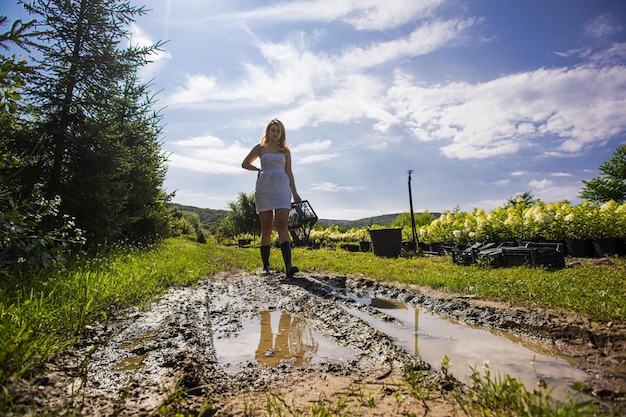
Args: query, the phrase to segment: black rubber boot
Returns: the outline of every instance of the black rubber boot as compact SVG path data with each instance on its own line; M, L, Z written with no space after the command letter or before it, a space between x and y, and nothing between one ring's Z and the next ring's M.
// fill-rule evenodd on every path
M285 265L285 269L287 277L293 277L294 274L300 270L291 264L291 241L287 241L280 244L281 251L283 256L283 258Z
M263 272L261 272L265 275L270 273L270 266L269 262L270 254L270 245L261 245L260 248L261 256L263 264Z

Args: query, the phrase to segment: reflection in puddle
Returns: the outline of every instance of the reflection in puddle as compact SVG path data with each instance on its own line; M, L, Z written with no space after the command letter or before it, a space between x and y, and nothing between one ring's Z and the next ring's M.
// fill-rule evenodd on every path
M258 363L274 366L283 361L287 361L296 366L318 363L322 361L345 362L354 358L354 352L350 349L339 346L322 335L312 330L304 318L298 315L279 311L262 311L258 317L244 322L242 330L237 335L226 338L216 338L214 342L217 358L220 363L225 364L228 371L239 371L241 364L250 361L253 357Z
M264 364L275 365L282 360L289 360L293 358L295 366L300 366L304 364L309 364L314 356L317 352L319 344L314 338L312 333L305 322L301 317L282 312L280 315L276 333L272 332L271 313L263 310L260 314L260 340L259 345L256 351L255 358L258 362Z
M463 382L468 382L472 367L482 374L484 365L487 364L493 376L507 374L520 380L529 389L536 387L540 380L545 381L555 388L554 397L565 399L570 383L586 380L587 374L574 366L573 359L552 351L545 345L504 332L494 332L473 328L443 319L415 308L393 301L355 297L354 300L381 310L398 321L390 323L373 317L368 314L352 309L348 312L361 318L373 327L395 339L399 346L437 368L445 355L449 357L452 365L451 371L456 378Z

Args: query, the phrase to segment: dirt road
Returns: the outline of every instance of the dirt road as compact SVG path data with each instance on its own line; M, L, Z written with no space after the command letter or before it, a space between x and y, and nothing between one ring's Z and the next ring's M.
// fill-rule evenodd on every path
M118 313L106 323L89 326L80 342L58 358L33 373L31 382L17 382L16 415L42 413L98 416L171 414L175 411L195 415L267 415L269 409L279 415L289 415L315 407L363 415L419 415L440 416L458 415L459 408L452 395L450 377L431 370L426 373L431 389L428 395L416 398L403 383L403 369L407 366L418 372L430 366L396 345L391 337L375 329L350 310L393 322L383 311L345 296L346 291L414 306L444 317L493 329L501 329L557 346L573 357L589 377L585 382L594 398L606 405L626 410L623 394L626 387L626 323L596 323L585 317L542 310L516 309L457 295L441 294L421 288L378 283L367 279L306 273L289 280L280 275L262 276L245 273L209 277L191 288L174 288L146 310L129 310ZM238 339L251 325L257 329L252 342Z

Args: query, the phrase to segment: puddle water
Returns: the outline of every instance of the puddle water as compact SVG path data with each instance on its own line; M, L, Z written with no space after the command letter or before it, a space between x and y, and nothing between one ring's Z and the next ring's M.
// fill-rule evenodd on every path
M147 350L143 346L153 341L157 332L157 329L152 329L141 334L131 339L120 344L120 349L129 352L131 356L125 357L113 366L113 369L118 372L130 371L133 372L140 368L144 360L148 354Z
M559 354L558 348L549 346L502 331L493 331L473 327L433 315L421 310L396 301L343 294L339 288L335 294L375 308L393 317L395 321L382 320L355 308L344 307L348 313L360 318L377 330L391 337L397 345L428 363L435 369L439 369L445 354L450 360L449 371L460 381L468 383L474 368L482 377L487 367L492 376L500 377L508 375L521 381L529 391L533 389L543 380L553 389L552 397L562 400L575 393L569 388L573 382L581 382L587 379L587 374L576 367L575 359ZM340 346L311 328L302 316L275 310L262 312L257 316L242 323L242 329L234 336L215 334L214 343L218 361L228 372L237 372L252 360L272 367L285 360L296 366L319 363L323 361L345 363L355 358L355 351Z
M354 309L346 309L352 314L359 317L378 330L393 338L399 346L438 369L445 354L451 360L450 372L462 382L468 382L473 367L483 376L485 364L494 376L507 374L523 382L528 390L532 390L542 380L548 382L554 388L553 397L566 400L567 394L573 394L568 385L577 381L583 381L588 377L585 372L575 367L574 359L564 356L542 344L504 332L496 332L475 328L449 321L404 304L389 300L352 297L354 300L376 308L395 318L398 322L387 322Z
M283 361L288 361L297 366L326 362L344 363L356 358L353 350L339 346L321 334L312 330L304 318L296 314L275 310L260 312L259 316L241 323L243 327L237 335L229 337L215 337L214 344L218 361L230 372L236 372L240 370L242 365L253 359L262 364L274 366Z

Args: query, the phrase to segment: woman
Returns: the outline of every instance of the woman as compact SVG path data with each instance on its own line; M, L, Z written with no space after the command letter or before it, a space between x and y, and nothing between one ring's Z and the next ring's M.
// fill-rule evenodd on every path
M288 228L288 223L292 195L294 201L300 203L301 199L297 192L291 166L291 156L290 151L286 144L286 135L283 123L275 118L269 122L260 143L253 148L241 164L244 169L258 172L255 193L256 210L259 216L261 225L261 245L260 249L264 274L270 273L270 262L269 264L272 231L274 220L285 265L286 276L292 277L299 269L291 264L291 243ZM260 159L261 168L252 164L257 158Z

